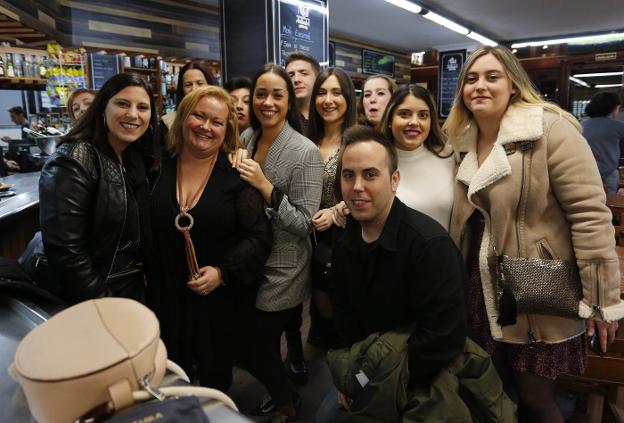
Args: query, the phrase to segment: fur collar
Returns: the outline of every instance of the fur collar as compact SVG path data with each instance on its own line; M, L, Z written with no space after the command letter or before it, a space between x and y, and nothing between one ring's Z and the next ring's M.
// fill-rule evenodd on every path
M530 105L510 105L502 119L497 139L491 152L479 168L476 150L477 130L476 122L471 121L457 143L457 153L465 155L457 171L457 180L468 186L468 197L511 173L511 168L508 161L504 145L521 141L535 141L541 138L544 132L543 116L544 112L543 107Z

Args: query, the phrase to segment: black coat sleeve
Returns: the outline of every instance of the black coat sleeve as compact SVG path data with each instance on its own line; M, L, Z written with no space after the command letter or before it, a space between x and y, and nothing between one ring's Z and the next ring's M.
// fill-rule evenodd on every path
M412 284L410 294L417 316L415 328L408 342L409 366L412 381L426 383L462 352L467 332L466 313L466 298L467 276L465 266L460 253L450 237L435 237L418 247L418 251L413 251L413 258L409 261L412 268L418 270L418 277L421 283Z
M97 182L92 174L77 161L65 156L57 155L49 159L42 171L39 184L41 231L46 257L59 278L67 299L74 302L109 295L109 289L94 264L88 250L88 233L90 218L93 213L93 198L97 189Z
M232 248L226 252L224 261L221 265L222 276L226 285L233 284L233 285L252 286L257 284L262 273L262 268L270 253L272 245L272 235L270 223L264 211L264 201L260 193L252 187L246 184L244 188L239 192L236 202L236 208L238 227L238 235L239 242Z

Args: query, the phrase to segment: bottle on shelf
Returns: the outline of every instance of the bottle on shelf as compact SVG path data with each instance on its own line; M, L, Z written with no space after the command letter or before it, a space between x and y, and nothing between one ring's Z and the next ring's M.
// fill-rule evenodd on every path
M16 77L22 77L23 75L23 71L20 54L14 54L13 57L13 63L14 73Z
M47 70L45 64L45 57L41 57L40 59L39 66L39 77L42 78L46 78L47 74Z
M5 75L4 61L1 55L0 56L0 77L4 77Z
M28 56L22 55L22 60L23 76L27 78L33 78L32 69L32 62L31 64L30 59Z
M32 55L31 59L31 63L32 69L31 68L33 78L39 78L40 74L39 63L38 63L36 55Z
M13 54L11 53L6 53L7 59L6 70L7 76L12 78L16 76L15 73L13 62Z

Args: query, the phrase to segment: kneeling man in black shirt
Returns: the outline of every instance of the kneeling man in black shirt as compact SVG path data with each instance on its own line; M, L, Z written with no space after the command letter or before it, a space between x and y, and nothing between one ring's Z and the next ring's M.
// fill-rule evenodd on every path
M463 351L466 334L465 290L467 283L465 267L459 251L443 227L433 219L404 205L395 195L400 179L394 147L382 134L372 128L354 127L345 132L337 175L337 195L341 195L350 212L346 226L337 236L334 242L330 290L336 330L341 347L348 347L374 333L384 333L407 327L410 333L407 343L407 354L410 386L427 386L436 374ZM347 410L353 399L339 391L333 398L333 412L330 392L319 411L316 421L332 421L337 411L336 400ZM356 378L362 386L366 385L369 376L363 374Z

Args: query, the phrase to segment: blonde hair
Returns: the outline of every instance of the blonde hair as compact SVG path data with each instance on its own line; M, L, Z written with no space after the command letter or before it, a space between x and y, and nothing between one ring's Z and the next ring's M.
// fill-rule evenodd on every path
M180 154L184 142L183 133L183 127L184 123L195 109L200 100L206 97L212 97L225 103L228 109L228 113L225 138L222 146L222 150L227 153L234 151L240 146L240 141L238 131L238 121L234 104L231 97L226 91L219 87L215 86L206 86L192 91L183 98L178 107L175 119L168 134L167 141L167 149L174 155Z
M531 105L540 105L546 110L559 114L580 131L580 124L572 115L557 105L543 100L538 92L534 87L531 80L519 61L507 47L498 45L493 47L489 46L483 46L474 51L468 58L461 70L451 110L443 126L443 130L449 139L453 142L462 134L472 118L472 114L465 105L463 99L463 91L465 84L466 75L477 59L491 53L503 66L516 92L511 96L508 104Z

